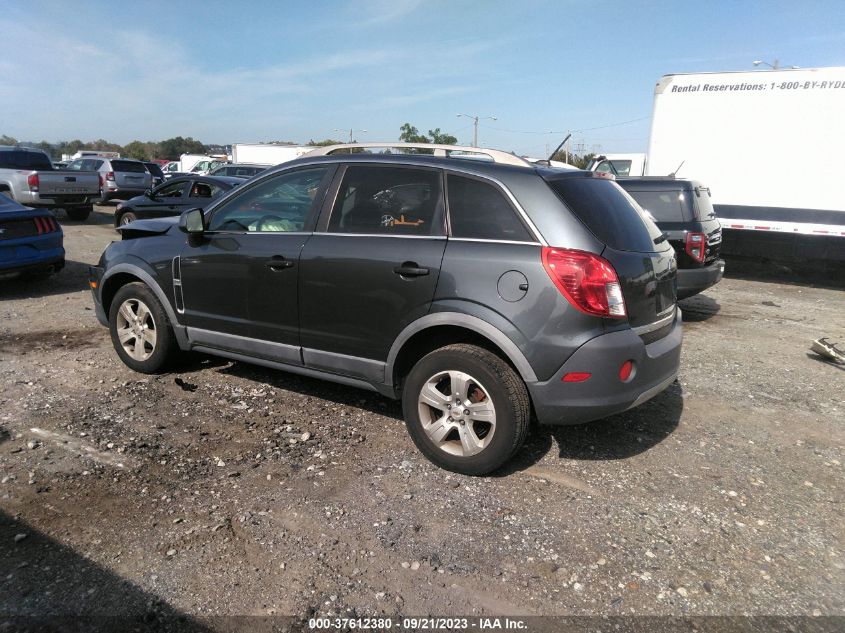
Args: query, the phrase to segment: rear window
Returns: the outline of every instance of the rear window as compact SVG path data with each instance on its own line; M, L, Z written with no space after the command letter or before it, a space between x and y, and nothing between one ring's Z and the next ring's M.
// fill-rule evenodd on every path
M657 222L681 222L693 219L692 204L690 193L682 190L665 190L639 191L627 191L645 211Z
M152 174L160 177L164 175L159 165L155 163L144 163L148 171Z
M116 160L112 160L111 163L113 171L138 173L142 173L146 172L146 168L143 163L130 161Z
M548 182L556 193L597 238L613 249L640 252L654 252L656 241L661 241L662 234L655 224L643 215L632 198L612 180L592 177L572 177Z
M52 164L46 154L39 152L15 151L5 151L0 153L0 168L28 170L53 170Z
M712 205L711 197L709 188L699 186L694 188L694 202L697 213L697 218L700 220L705 220L715 218L716 214Z

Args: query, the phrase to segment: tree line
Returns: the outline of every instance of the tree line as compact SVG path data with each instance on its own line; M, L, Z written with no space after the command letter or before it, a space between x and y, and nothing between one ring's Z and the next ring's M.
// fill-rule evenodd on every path
M46 152L53 160L59 160L63 154L72 155L81 150L118 151L122 156L142 160L159 159L178 160L181 154L186 153L204 154L221 146L207 145L190 137L184 138L179 136L162 141L145 141L135 140L125 145L116 144L103 139L85 142L78 139L53 143L45 141L35 142L24 142L20 144L39 149ZM5 135L0 135L0 145L19 145L18 139Z

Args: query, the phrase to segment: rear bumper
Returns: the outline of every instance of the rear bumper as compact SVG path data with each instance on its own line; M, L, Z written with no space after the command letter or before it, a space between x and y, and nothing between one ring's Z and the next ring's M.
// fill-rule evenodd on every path
M101 197L102 200L108 200L116 198L128 200L130 198L141 195L149 188L138 188L116 187L114 188L108 188L103 190Z
M631 329L603 335L590 340L577 350L549 381L527 384L539 423L555 425L578 424L602 418L637 406L658 394L675 381L679 368L682 337L682 314L678 309L672 328L666 336L648 345ZM592 377L583 382L562 382L563 376L570 372L590 372ZM619 376L620 367L628 360L633 360L635 368L627 382L622 382Z
M87 194L41 194L37 192L25 192L18 198L18 202L27 206L41 208L71 208L79 206L88 206L93 204L99 197L99 192Z
M723 276L725 264L724 260L720 259L705 267L690 269L677 269L677 293L679 300L697 294L719 282Z
M64 267L65 261L65 251L63 247L63 235L60 231L48 234L3 241L0 244L0 274L13 273L40 272L49 269L57 271Z

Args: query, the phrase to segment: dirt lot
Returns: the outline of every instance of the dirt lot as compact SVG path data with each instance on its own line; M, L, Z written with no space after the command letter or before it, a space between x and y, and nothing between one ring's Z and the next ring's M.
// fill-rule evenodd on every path
M845 371L808 355L810 339L825 335L845 340L845 295L840 288L784 284L784 278L729 278L702 296L682 302L686 323L681 377L668 391L633 411L582 427L536 428L512 467L496 476L478 479L447 474L422 459L406 435L398 404L370 393L242 364L202 357L189 358L177 373L151 377L135 374L118 361L105 330L95 321L85 269L115 236L108 206L83 224L64 221L68 267L44 282L0 281L0 614L47 616L67 614L104 615L431 614L845 615L843 440Z

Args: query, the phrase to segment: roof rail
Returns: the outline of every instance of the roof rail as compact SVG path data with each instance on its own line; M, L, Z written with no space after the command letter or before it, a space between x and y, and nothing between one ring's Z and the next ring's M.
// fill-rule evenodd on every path
M439 157L450 157L452 153L456 153L458 157L470 158L474 155L486 156L496 163L520 166L533 166L529 162L519 157L504 151L484 148L428 143L380 142L368 142L366 143L348 143L319 147L301 156L299 158L330 155L345 149L391 148L402 149L418 149L433 150L433 155Z

